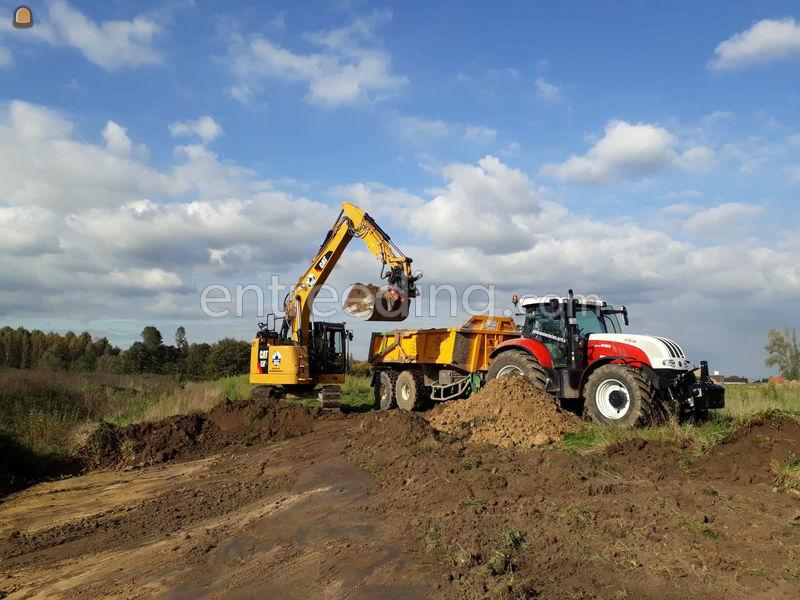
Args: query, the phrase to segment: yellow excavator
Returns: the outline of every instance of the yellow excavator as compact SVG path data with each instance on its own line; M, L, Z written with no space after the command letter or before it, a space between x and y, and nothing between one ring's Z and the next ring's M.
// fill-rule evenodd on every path
M253 389L252 397L272 397L286 394L309 395L319 383L323 385L319 396L324 406L337 406L340 398L340 385L344 383L348 360L348 343L353 337L343 323L315 321L312 317L313 302L321 287L326 281L352 238L358 236L381 263L381 278L386 282L381 286L354 284L343 303L344 312L356 318L369 321L401 321L407 318L411 299L419 294L415 283L422 275L412 273L412 259L402 253L370 215L352 203L345 202L335 224L328 232L317 254L284 300L284 317L268 314L266 323L259 323L259 331L251 344L249 382L258 386Z

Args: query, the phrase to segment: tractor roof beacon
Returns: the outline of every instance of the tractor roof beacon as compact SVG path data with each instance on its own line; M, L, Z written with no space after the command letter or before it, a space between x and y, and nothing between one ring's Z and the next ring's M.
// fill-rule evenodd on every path
M696 369L677 342L664 337L623 333L618 316L628 325L627 307L617 309L597 297L577 298L571 289L566 297L513 299L524 311L525 320L520 337L508 340L497 346L491 354L492 362L486 376L487 380L515 373L527 375L540 387L560 400L565 406L582 411L594 421L629 426L645 424L667 414L674 414L679 420L705 418L709 409L724 408L724 388L710 380L705 360Z

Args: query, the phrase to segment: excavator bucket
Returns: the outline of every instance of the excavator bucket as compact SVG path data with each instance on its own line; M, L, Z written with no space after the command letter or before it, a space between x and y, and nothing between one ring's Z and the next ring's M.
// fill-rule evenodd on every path
M403 321L409 316L410 299L406 296L401 295L397 288L390 286L379 287L374 285L368 285L357 283L351 289L342 304L344 311L350 316L366 321Z

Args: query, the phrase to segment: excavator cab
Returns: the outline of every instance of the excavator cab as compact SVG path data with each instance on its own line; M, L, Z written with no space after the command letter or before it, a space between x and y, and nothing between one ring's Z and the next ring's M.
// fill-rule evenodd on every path
M352 333L347 330L344 323L313 322L313 338L310 345L310 362L312 373L320 377L330 375L344 375L347 369L348 343L352 338Z

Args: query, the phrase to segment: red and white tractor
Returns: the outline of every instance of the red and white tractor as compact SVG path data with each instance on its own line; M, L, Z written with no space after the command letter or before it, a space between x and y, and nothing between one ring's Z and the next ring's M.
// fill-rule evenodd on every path
M694 366L677 343L664 337L623 333L617 315L628 325L627 308L616 309L599 299L577 299L571 290L566 298L514 300L524 311L525 320L521 337L508 340L494 348L486 378L490 380L516 373L526 376L538 387L557 398L564 406L583 413L594 421L630 427L649 423L668 413L681 420L706 418L710 409L724 408L724 388L710 380L707 362L701 361L698 369Z

